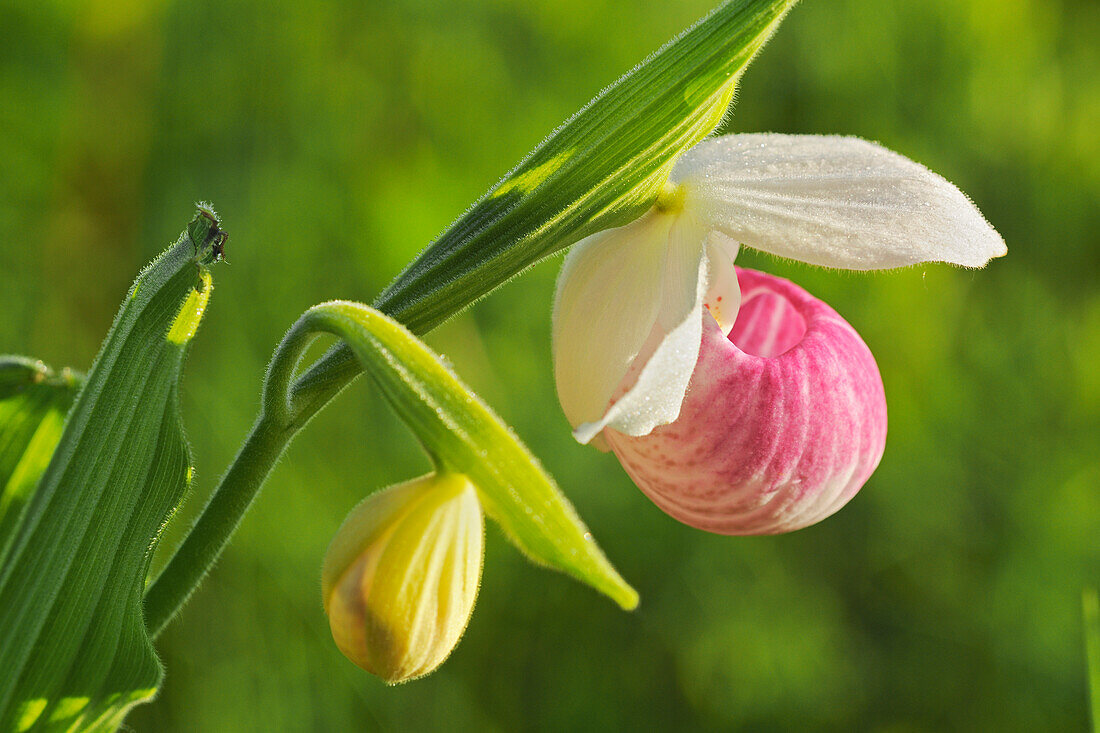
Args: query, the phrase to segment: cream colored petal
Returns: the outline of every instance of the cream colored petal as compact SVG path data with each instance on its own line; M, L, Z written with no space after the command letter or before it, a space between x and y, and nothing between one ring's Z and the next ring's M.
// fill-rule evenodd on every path
M615 391L650 335L660 314L662 282L665 276L669 232L675 217L651 211L631 224L592 235L573 246L566 258L559 276L553 311L553 343L555 376L559 398L566 416L573 426L599 420L604 413Z
M746 246L817 265L862 270L898 267L932 260L979 268L1007 251L1002 239L960 189L924 167L877 144L853 137L767 134L744 134L705 139L679 160L670 178L684 187L684 206L713 227Z
M629 435L638 436L647 434L657 427L674 421L677 417L698 356L702 330L702 312L708 291L709 262L706 230L700 222L685 211L679 215L668 236L666 263L659 290L652 291L649 296L660 304L660 312L650 334L616 393L614 403L600 419L578 425L574 433L578 441L586 443L607 427Z

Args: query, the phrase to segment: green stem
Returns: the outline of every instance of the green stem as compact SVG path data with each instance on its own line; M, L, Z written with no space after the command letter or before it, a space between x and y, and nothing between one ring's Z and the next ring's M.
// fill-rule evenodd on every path
M256 423L194 526L157 579L147 588L145 596L145 618L150 635L155 639L197 587L218 558L289 441L291 435L261 418Z
M175 615L206 576L228 543L262 487L263 483L294 436L321 408L360 372L353 356L350 364L334 358L335 374L324 381L325 388L309 395L307 399L296 400L290 382L309 343L316 337L310 318L311 311L306 311L286 334L273 355L264 380L261 413L237 455L194 524L163 570L146 590L144 602L146 626L154 639Z
M350 347L342 342L332 348L298 377L289 389L289 402L299 409L307 421L358 375L362 370ZM402 305L402 290L390 288L373 303L374 308L400 322L414 334L420 336L428 332L470 303L474 298L444 316L434 317L427 315L426 310L417 307L417 303ZM489 281L486 286L486 293L500 283ZM447 287L438 289L445 293Z
M181 544L158 577L147 588L144 600L147 629L155 639L197 588L225 548L283 452L297 433L333 398L363 371L347 343L338 343L292 382L306 348L322 328L307 310L288 332L273 355L265 377L261 415L206 505ZM405 308L405 315L413 332L425 333L443 319L418 319ZM385 298L380 298L376 308L385 309Z

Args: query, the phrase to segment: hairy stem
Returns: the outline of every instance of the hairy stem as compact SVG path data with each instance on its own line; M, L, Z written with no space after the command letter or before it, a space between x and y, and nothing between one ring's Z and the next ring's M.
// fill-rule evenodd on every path
M302 354L317 335L318 326L308 310L288 332L273 355L265 378L261 413L237 455L183 541L158 577L147 587L144 604L147 628L154 639L163 630L206 576L228 543L280 457L295 435L333 398L363 371L347 343L339 342L294 380ZM406 308L393 317L408 317L407 328L421 336L444 319L418 319ZM374 306L385 313L386 300L383 296Z
M299 376L289 388L289 401L304 417L303 425L357 376L361 373L362 369L348 345L342 342L335 345ZM424 315L424 311L412 306L401 307L396 299L400 291L388 290L373 303L374 308L400 322L418 337L424 335L462 308L465 304L443 317L432 317ZM498 283L489 283L486 292L495 287Z
M150 634L155 639L197 587L220 555L273 467L289 442L291 434L272 425L261 417L256 423L195 524L162 572L146 591L144 605L146 623Z

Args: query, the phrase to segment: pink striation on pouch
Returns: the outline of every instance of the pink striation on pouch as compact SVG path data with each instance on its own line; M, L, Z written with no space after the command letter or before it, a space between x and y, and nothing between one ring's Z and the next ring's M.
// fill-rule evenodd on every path
M706 313L700 354L678 420L639 438L605 429L608 443L639 488L670 516L699 529L729 535L775 534L796 530L828 517L847 503L867 481L883 454L887 427L885 395L877 364L861 337L832 308L789 281L756 271L736 268L743 301L728 338Z

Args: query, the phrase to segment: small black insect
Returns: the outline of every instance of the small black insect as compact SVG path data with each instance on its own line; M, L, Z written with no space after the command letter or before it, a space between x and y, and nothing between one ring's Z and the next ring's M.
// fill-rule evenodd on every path
M211 247L215 262L221 261L225 261L224 253L225 251L225 245L228 240L228 233L221 230L212 230L212 234L216 233Z
M229 236L227 231L220 229L217 215L205 206L199 204L198 213L209 221L209 226L200 250L209 246L213 258L211 262L225 261L225 246Z

